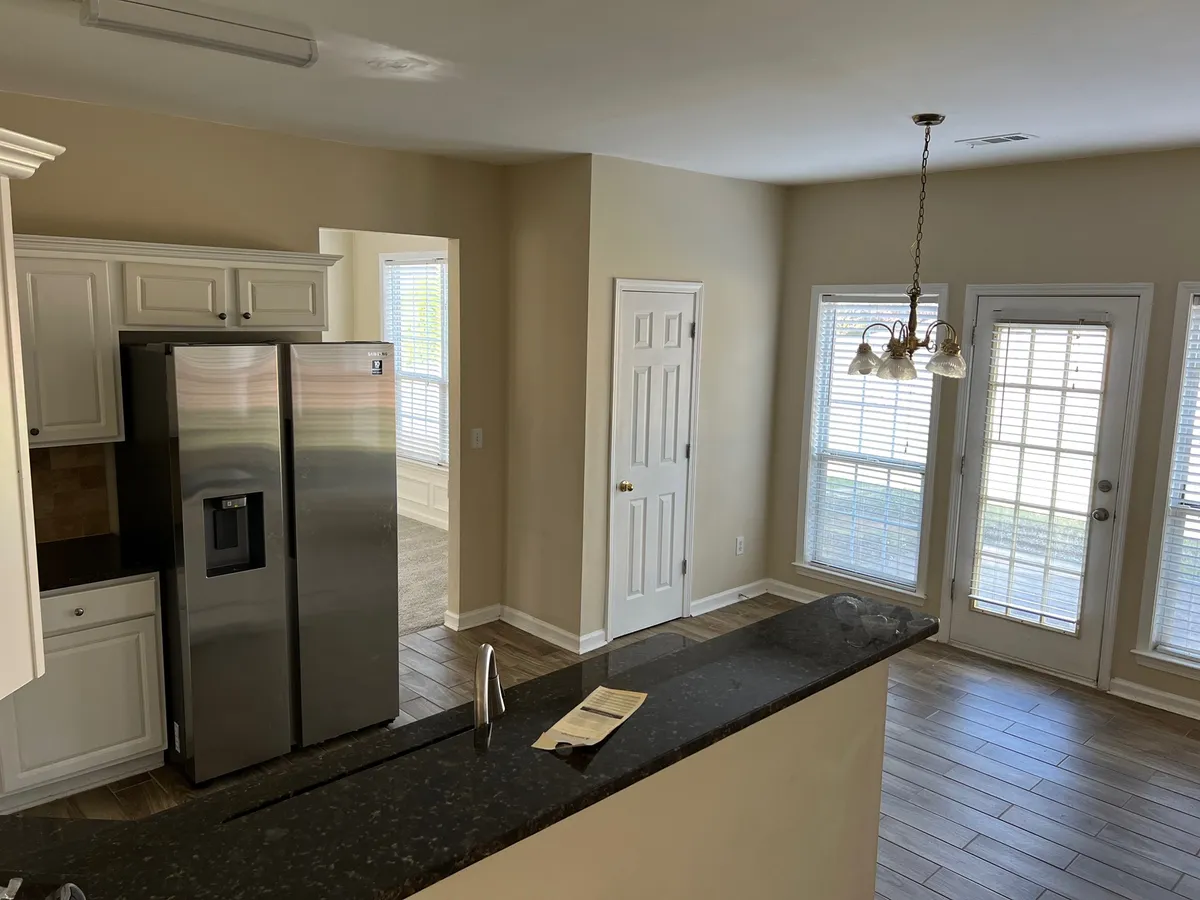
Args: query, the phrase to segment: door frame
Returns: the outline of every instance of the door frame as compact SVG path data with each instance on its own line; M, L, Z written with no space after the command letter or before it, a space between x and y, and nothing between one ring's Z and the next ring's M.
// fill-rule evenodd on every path
M1118 597L1125 544L1135 448L1154 291L1153 283L1062 283L1058 284L969 284L966 288L964 302L963 354L967 365L967 376L958 386L953 459L960 460L960 472L952 480L950 495L940 614L941 624L939 639L949 643L952 606L951 589L958 547L967 422L974 358L974 340L980 300L989 296L1018 297L1037 296L1127 298L1137 303L1133 358L1118 475L1118 489L1114 511L1113 552L1110 558L1097 682L1095 686L1107 692L1110 684ZM1006 660L1036 670L1041 668L1020 660ZM1057 677L1070 677L1053 671Z
M698 282L621 278L614 278L612 313L612 352L610 378L609 454L605 471L609 502L607 508L608 522L605 561L605 642L612 641L611 575L616 496L611 484L617 450L615 425L617 420L619 396L617 381L619 375L620 336L618 330L621 294L624 290L693 295L696 334L693 340L688 439L690 446L685 498L686 510L684 525L684 558L688 563L688 570L683 576L683 617L690 617L692 601L695 500L698 453L699 380L703 326L704 282Z

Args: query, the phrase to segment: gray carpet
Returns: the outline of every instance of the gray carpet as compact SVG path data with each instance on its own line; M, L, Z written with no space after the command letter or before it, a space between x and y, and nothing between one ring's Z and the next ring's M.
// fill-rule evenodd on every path
M399 632L404 634L442 624L447 607L448 554L447 531L400 515L398 522L399 614Z

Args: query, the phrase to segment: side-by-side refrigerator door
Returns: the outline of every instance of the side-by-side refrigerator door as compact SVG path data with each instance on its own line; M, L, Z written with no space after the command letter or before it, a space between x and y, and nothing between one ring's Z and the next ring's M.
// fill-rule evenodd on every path
M300 712L300 743L307 745L394 718L399 710L397 530L394 369L391 344L296 344L289 346L291 441Z
M292 745L291 665L285 572L287 548L283 501L278 347L271 346L191 346L173 347L174 396L178 434L178 460L184 549L185 638L188 658L185 675L185 768L194 781L202 781L288 753Z

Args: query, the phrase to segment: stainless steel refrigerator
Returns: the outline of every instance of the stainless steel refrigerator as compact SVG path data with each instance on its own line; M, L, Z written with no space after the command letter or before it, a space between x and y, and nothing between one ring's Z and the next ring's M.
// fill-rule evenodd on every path
M285 754L295 745L308 745L394 718L399 708L394 375L390 343L310 343L237 345L161 344L123 348L126 441L118 446L118 497L123 545L162 568L170 756L196 783Z

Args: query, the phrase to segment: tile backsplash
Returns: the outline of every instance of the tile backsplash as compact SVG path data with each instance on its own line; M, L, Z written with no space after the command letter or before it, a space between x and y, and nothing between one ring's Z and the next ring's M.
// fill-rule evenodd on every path
M50 448L34 448L30 450L32 485L36 539L40 543L111 532L105 444L91 444Z

